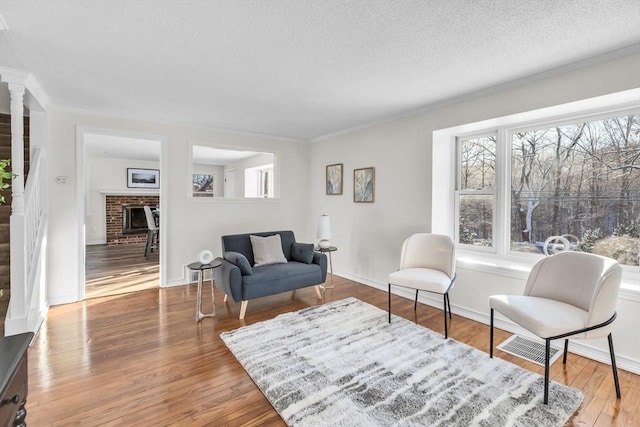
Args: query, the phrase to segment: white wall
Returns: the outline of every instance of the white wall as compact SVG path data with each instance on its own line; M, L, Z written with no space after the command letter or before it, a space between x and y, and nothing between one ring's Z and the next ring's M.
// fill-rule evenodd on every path
M333 264L338 274L386 289L387 275L398 267L401 244L406 237L415 232L431 231L432 187L431 165L439 159L432 159L432 134L436 130L593 97L640 87L640 53L537 79L521 85L432 109L422 113L323 139L312 144L310 168L310 210L314 219L323 213L331 216L332 242L339 250L333 254ZM455 311L479 315L478 320L486 320L489 311L487 301L489 295L503 293L521 293L524 288L524 280L465 270L461 271L450 300ZM640 337L636 331L640 320L640 302L623 300L619 305L619 314L614 335L617 353L623 360L622 367L633 365L640 372ZM353 203L353 169L375 166L375 203ZM344 194L337 196L325 196L325 165L344 163ZM590 341L595 348L606 350L606 340L601 341ZM308 225L310 232L316 227L317 221Z
M126 133L139 133L164 139L165 149L161 163L161 189L162 220L166 222L166 231L160 235L167 247L164 252L166 273L162 285L186 284L184 266L193 261L201 250L207 248L220 255L220 236L224 234L279 229L292 229L300 240L305 241L305 218L309 215L306 203L300 203L307 198L308 147L296 141L232 132L171 126L59 110L50 112L50 135L51 143L48 193L56 196L49 199L49 246L50 268L48 276L50 304L58 304L77 300L79 263L78 224L83 219L77 217L76 205L84 201L77 200L75 189L78 172L76 166L76 127L80 126ZM280 200L230 200L188 197L187 184L191 180L189 163L189 140L213 141L255 151L268 151L277 153L281 166ZM68 184L57 184L53 178L60 175L72 177Z
M159 169L159 162L153 161L113 159L98 157L87 157L86 167L87 175L87 184L89 195L86 207L86 244L106 244L106 219L105 204L106 196L105 191L113 191L113 195L120 191L132 191L127 186L127 168Z

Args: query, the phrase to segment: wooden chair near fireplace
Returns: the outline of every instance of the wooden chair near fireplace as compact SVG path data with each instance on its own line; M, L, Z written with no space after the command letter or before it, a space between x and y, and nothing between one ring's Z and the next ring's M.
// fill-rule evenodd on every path
M145 256L149 261L150 256L154 249L159 249L159 227L156 223L152 210L149 206L144 206L144 208L147 224L148 231L147 234L147 239L145 249Z

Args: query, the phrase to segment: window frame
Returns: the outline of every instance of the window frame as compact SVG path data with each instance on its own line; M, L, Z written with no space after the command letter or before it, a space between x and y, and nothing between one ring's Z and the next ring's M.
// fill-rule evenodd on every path
M455 223L454 230L454 240L459 247L475 251L489 253L496 253L496 229L497 225L496 218L498 207L497 203L498 175L499 168L498 163L498 131L490 131L463 135L456 135L455 140L455 150L456 154L454 208L454 219ZM494 185L492 190L462 189L462 153L461 146L463 141L481 138L486 137L496 137L496 161L494 177ZM459 223L460 213L460 197L465 195L485 195L492 196L492 240L493 244L489 247L460 243Z
M506 156L505 173L506 180L504 183L503 194L505 198L505 204L504 209L506 214L505 223L508 221L508 227L500 231L505 233L504 241L507 245L505 249L507 254L514 257L520 256L535 257L536 260L542 258L537 254L530 254L523 252L511 250L511 238L510 234L511 220L511 186L512 168L513 164L511 155L512 149L513 135L518 132L525 132L574 125L585 122L590 122L630 115L640 115L640 106L636 107L609 110L601 112L589 114L578 114L573 117L567 117L556 120L547 120L539 122L529 123L523 126L516 126L504 128L505 133L504 150ZM624 268L633 268L634 266L623 265Z
M432 134L432 156L431 207L430 214L431 232L454 236L457 243L458 213L456 206L457 172L458 158L456 145L457 137L467 137L497 132L496 175L496 201L497 207L494 218L495 224L510 224L501 229L494 225L495 252L483 251L469 245L459 245L457 259L459 266L476 271L522 279L526 279L532 266L545 255L520 252L510 250L510 237L511 141L508 137L509 133L531 128L539 129L547 125L574 124L580 121L587 121L633 113L640 114L640 87L624 91L528 111L435 130ZM640 269L636 266L624 265L621 298L640 301Z
M273 180L274 163L251 167L245 169L245 198L274 199L273 191L274 187ZM248 177L253 175L255 179L256 191L257 196L247 196L247 182L249 181ZM265 177L267 177L267 192L265 193L264 189Z

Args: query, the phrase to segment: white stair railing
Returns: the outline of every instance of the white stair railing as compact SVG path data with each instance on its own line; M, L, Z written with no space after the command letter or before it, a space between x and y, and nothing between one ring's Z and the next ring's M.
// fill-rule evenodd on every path
M46 254L45 239L47 227L47 219L43 189L45 188L43 168L45 163L44 150L39 146L35 146L32 152L30 160L30 169L24 191L24 214L12 214L11 254L12 260L12 279L15 275L24 277L24 282L12 280L11 297L8 314L5 323L5 336L29 331L36 332L44 319L47 309L45 288ZM18 228L22 224L22 233ZM20 258L24 264L19 263Z
M6 83L9 91L11 122L11 162L13 178L11 187L12 195L10 226L10 238L11 288L9 305L3 331L7 336L29 331L36 332L44 320L48 308L46 298L46 246L47 224L45 181L46 159L44 149L47 143L47 114L48 98L32 74L26 71L0 66L0 82ZM24 171L24 115L25 109L30 112L29 121L32 149L30 154L31 170L25 184Z
M45 302L44 281L42 277L46 256L44 244L44 238L46 230L46 212L43 208L43 190L44 186L42 168L44 155L41 147L35 146L30 161L30 170L25 188L25 210L24 233L25 238L26 302L29 307L28 318L28 325L39 321L38 316L44 307Z

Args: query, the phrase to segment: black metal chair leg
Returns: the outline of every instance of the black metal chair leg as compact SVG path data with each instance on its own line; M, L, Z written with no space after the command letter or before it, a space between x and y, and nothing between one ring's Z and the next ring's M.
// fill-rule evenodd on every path
M419 290L417 289L416 288L416 293L414 305L414 311L417 311L417 307L418 295Z
M564 347L563 364L566 364L567 359L568 347L569 340L565 338Z
M493 332L494 325L494 309L491 309L490 312L490 358L494 358L493 357L494 330Z
M546 338L545 343L546 341L545 350L545 368L544 391L544 405L548 404L548 400L549 378L549 370L550 348L550 340Z
M450 297L448 293L448 292L445 294L448 306L449 318L452 319L451 309L450 302Z
M388 322L391 323L391 285L389 282L388 287Z
M448 333L447 316L447 301L446 294L444 294L443 302L444 306L444 321L445 335L445 339L449 338L448 337Z
M617 369L613 344L611 332L608 336L608 340L610 352L612 368L613 372L617 398L620 399L621 395L618 374Z

